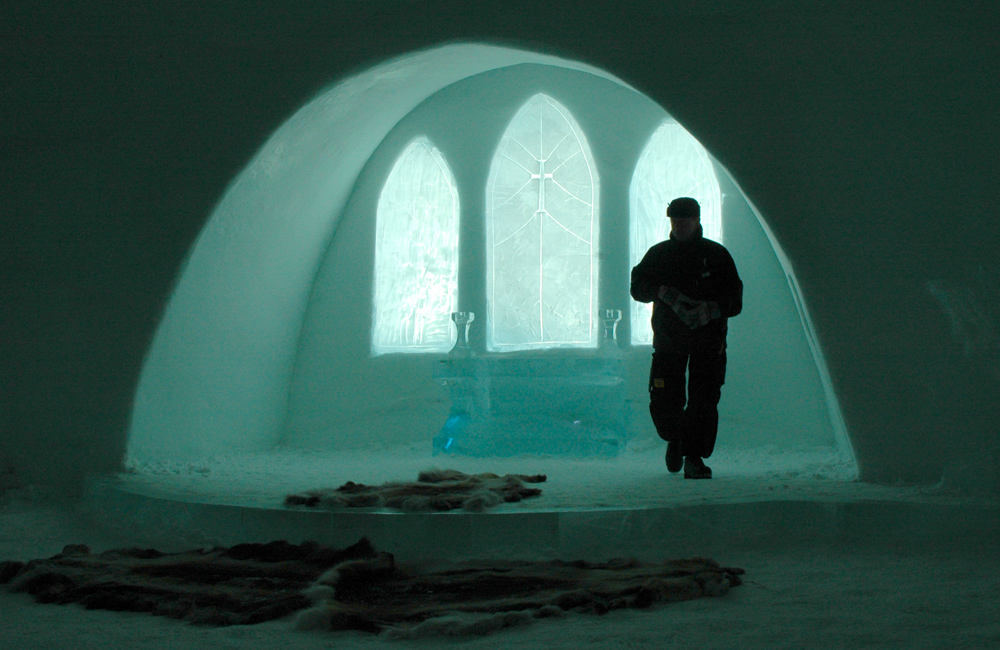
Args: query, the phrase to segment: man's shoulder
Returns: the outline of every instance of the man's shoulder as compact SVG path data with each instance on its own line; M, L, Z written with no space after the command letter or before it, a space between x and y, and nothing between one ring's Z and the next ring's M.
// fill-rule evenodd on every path
M720 243L710 239L700 237L697 242L689 242L695 245L690 248L684 244L673 239L666 239L655 244L648 249L647 255L651 254L655 256L683 250L688 251L698 251L710 255L715 255L731 257L725 246Z
M717 241L703 236L699 240L700 245L707 248L726 250L724 245Z
M702 237L700 241L700 245L703 249L705 251L715 255L730 257L728 250L724 245L716 241Z
M673 240L667 239L652 245L645 253L645 257L659 257L673 248L674 244Z

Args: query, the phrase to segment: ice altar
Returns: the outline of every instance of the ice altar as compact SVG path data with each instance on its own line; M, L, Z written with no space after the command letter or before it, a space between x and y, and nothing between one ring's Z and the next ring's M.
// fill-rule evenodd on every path
M621 310L601 310L603 333L597 349L562 349L558 357L534 352L498 354L492 353L478 354L468 345L468 330L475 318L472 312L454 312L451 317L458 329L458 340L448 357L438 362L434 374L435 381L445 389L452 403L447 420L433 441L434 453L457 453L472 456L510 456L523 454L584 456L615 455L624 448L627 438L625 422L625 383L622 355L617 342L617 325L622 317Z

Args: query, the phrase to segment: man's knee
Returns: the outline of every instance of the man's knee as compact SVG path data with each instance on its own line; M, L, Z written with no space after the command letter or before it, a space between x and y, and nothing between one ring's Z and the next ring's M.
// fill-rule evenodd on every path
M688 407L714 407L719 403L721 396L721 389L725 382L726 368L726 354L706 355L692 358L690 366L690 376L688 390Z
M654 355L649 379L650 413L654 424L660 437L666 441L679 440L683 428L684 418L684 410L687 398L685 370L687 363L687 356L658 352Z
M656 401L652 399L649 408L652 420L659 436L666 441L678 440L681 434L684 422L684 404L670 404Z

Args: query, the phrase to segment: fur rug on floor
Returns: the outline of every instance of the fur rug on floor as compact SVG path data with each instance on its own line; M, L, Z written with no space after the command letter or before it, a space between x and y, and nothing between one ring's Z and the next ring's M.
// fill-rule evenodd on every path
M59 604L78 603L89 609L144 612L214 626L258 623L283 617L309 606L310 600L302 593L330 568L346 561L361 561L377 558L378 553L366 538L346 549L336 549L309 542L299 545L281 541L264 544L242 544L231 547L168 554L152 549L117 549L93 555L85 545L68 545L57 556L25 562L0 562L0 583L10 590L30 593L38 602Z
M434 470L420 472L416 482L391 482L375 487L349 481L337 488L319 489L288 495L285 500L285 506L305 506L335 509L361 507L387 507L411 512L452 510L461 508L473 512L479 512L502 503L518 502L523 499L540 495L542 490L524 485L544 482L547 476L511 474L502 476L490 473L467 474L454 470Z
M711 559L699 558L645 564L626 559L602 563L574 562L467 562L437 569L398 566L391 554L377 551L366 538L345 549L336 549L311 542L295 545L283 541L168 554L149 549L122 549L93 554L84 546L69 546L52 558L0 564L0 581L8 590L31 593L40 603L79 603L90 609L145 612L212 626L259 623L298 613L296 623L301 629L360 630L401 638L481 635L547 618L577 614L601 614L619 608L645 608L664 602L722 595L741 582L742 568L724 568Z
M551 561L547 562L469 562L437 571L402 570L393 564L391 555L382 554L373 559L346 562L326 573L307 593L315 604L298 615L297 624L301 629L362 630L399 638L485 635L504 628L528 625L538 620L575 614L604 614L614 609L650 607L659 603L725 595L731 586L741 585L742 568L723 568L712 559L700 558L643 564L633 560L617 560L601 563Z

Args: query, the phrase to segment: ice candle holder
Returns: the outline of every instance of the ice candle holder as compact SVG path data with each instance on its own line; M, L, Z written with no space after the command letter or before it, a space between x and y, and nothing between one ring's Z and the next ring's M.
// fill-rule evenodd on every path
M617 346L617 324L622 320L622 311L614 309L606 309L601 311L601 318L603 325L603 335L601 341L601 346Z
M458 335L457 340L450 352L451 355L466 357L476 356L469 344L469 329L475 318L474 312L459 311L451 313L451 320L455 323Z

